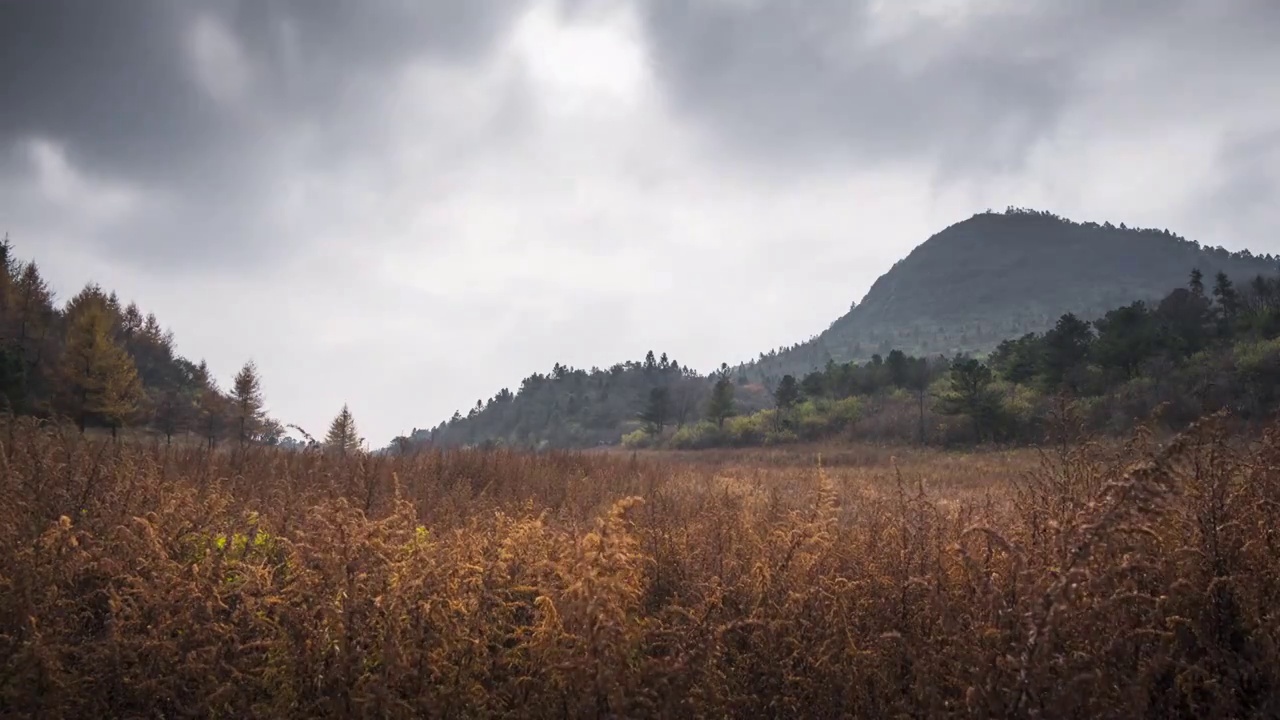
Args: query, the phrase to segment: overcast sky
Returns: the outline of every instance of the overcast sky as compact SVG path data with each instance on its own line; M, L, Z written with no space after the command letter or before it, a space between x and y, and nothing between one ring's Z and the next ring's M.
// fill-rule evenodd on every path
M820 333L897 260L935 231L988 207L1029 206L1077 218L1167 228L1210 245L1280 252L1280 3L1273 0L704 0L138 1L0 0L0 224L23 257L36 259L63 301L92 279L134 301L174 330L182 355L207 359L224 385L247 358L258 362L271 414L320 434L345 401L375 447L411 428L429 426L558 361L581 367L639 358L652 347L702 371Z

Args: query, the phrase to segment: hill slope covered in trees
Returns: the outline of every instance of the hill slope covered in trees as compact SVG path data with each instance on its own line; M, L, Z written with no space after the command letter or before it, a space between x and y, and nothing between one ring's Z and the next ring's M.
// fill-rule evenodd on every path
M1155 303L1186 282L1192 267L1211 279L1222 273L1242 281L1277 273L1280 258L1208 248L1164 230L1130 228L1123 224L1074 222L1046 212L1010 208L1003 213L983 212L936 233L878 279L862 300L818 337L703 376L661 356L588 371L557 364L550 374L532 373L515 393L507 389L432 429L417 430L397 440L401 447L430 443L443 446L494 443L531 447L581 447L615 443L640 429L660 437L664 428L682 427L708 417L724 429L723 412L745 416L776 404L775 392L786 376L845 389L834 399L879 393L882 389L911 383L886 381L892 374L880 365L880 359L910 360L932 369L921 376L915 405L924 408L924 389L947 364L941 360L962 353L984 355L1005 341L1051 330L1065 313L1089 321L1137 301ZM817 430L847 425L824 417ZM721 410L709 412L718 382Z
M448 446L496 444L530 448L560 447L577 448L616 444L623 435L647 425L657 428L679 427L704 417L713 381L663 354L659 358L651 350L643 360L620 362L608 368L579 369L557 363L549 373L536 372L525 378L515 393L506 387L486 401L480 400L464 415L460 412L434 428L416 429L392 442L400 449L421 445ZM733 407L754 411L770 406L773 401L763 387L743 384L733 389L730 400ZM726 365L715 376L725 378L730 374Z
M1011 208L1002 213L984 212L952 225L931 237L879 278L861 301L820 335L796 345L767 353L737 368L751 380L772 385L786 373L798 376L824 366L829 359L838 362L865 361L894 349L921 356L988 353L1004 340L1050 329L1065 312L1090 320L1136 300L1155 301L1186 281L1189 268L1198 268L1210 279L1220 271L1240 280L1277 272L1280 258L1206 247L1165 230L1131 228L1123 224L1076 222L1046 212Z

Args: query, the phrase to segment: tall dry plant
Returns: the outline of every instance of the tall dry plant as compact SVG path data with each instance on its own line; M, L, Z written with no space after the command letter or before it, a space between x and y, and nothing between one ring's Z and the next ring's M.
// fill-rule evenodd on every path
M1247 443L1214 416L1165 443L1143 429L1127 445L1106 445L1072 434L1065 406L1059 439L1041 453L944 454L934 451L831 447L819 463L793 449L777 455L719 453L687 462L666 456L468 451L383 457L249 447L228 449L103 441L23 419L0 431L0 710L5 717L674 717L788 717L1263 718L1280 716L1280 530L1280 429Z

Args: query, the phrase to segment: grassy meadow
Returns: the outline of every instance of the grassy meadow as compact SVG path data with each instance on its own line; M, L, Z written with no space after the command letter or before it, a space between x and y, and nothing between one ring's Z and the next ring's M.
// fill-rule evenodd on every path
M7 717L840 718L1261 718L1280 715L1280 431L1246 442L1208 418L1178 437L1158 440L1142 431L1125 444L1070 440L1042 450L955 452L849 445L688 453L452 451L397 457L247 449L95 438L21 419L0 429L0 715Z

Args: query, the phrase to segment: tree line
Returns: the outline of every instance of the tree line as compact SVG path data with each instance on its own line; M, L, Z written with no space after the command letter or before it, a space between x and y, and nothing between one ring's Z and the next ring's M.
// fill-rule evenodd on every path
M943 442L1038 442L1044 439L1050 414L1065 400L1073 404L1087 430L1126 433L1138 422L1158 416L1170 428L1180 428L1207 413L1227 408L1242 421L1260 421L1275 413L1280 393L1280 276L1257 275L1244 287L1237 287L1226 273L1218 272L1207 291L1202 271L1192 270L1186 287L1173 290L1158 303L1132 302L1088 322L1070 313L1062 315L1050 330L1003 341L989 356L913 357L897 349L864 363L833 363L798 378L788 373L770 390L774 406L741 419L726 430L722 419L663 438L661 425L652 424L625 439L632 445L661 444L682 448L723 444L765 444L826 437L847 430L856 437L860 426L884 427L878 415L913 416L914 423L899 422L893 439Z
M1240 288L1223 272L1217 272L1208 290L1201 270L1191 270L1186 287L1175 289L1157 303L1135 302L1114 309L1090 322L1071 314L1063 315L1050 330L1004 341L983 361L959 357L952 362L947 399L951 411L968 416L978 439L1005 439L1027 434L1018 424L1035 426L1036 414L1010 407L999 385L1019 387L1024 397L1066 396L1079 401L1089 423L1099 430L1126 431L1136 418L1159 412L1170 426L1183 426L1205 413L1227 408L1242 420L1258 420L1275 412L1280 363L1280 276L1258 275Z
M194 362L176 353L173 332L162 327L157 317L90 282L61 307L35 261L19 261L7 236L0 244L0 413L70 421L82 432L100 428L116 436L123 427L149 431L169 442L178 436L195 436L212 449L223 441L272 445L297 443L286 436L286 426L267 414L260 373L252 359L243 364L227 390L220 388L205 361ZM344 405L323 444L349 451L360 446L353 419ZM306 439L311 436L293 425Z
M680 425L700 419L710 380L666 354L648 351L642 360L630 360L605 368L581 369L557 362L548 373L535 372L523 379L516 391L504 388L487 400L479 400L464 414L460 411L433 428L416 429L392 442L399 449L480 445L497 445L526 448L580 448L617 443L620 436L646 422L640 416L649 402L660 411L647 421L667 425Z

